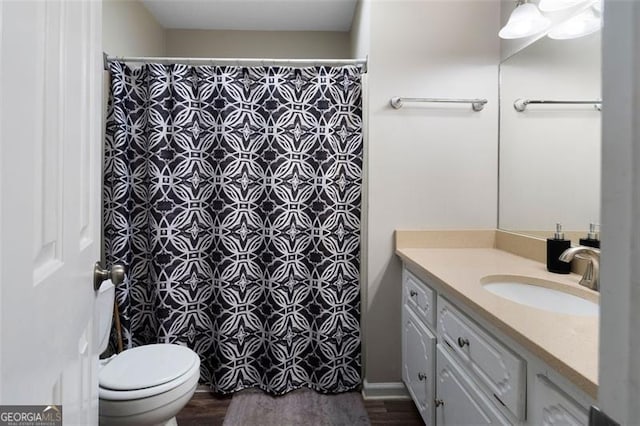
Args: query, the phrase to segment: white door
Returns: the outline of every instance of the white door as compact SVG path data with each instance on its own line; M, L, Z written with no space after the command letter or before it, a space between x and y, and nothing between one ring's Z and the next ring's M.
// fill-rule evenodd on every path
M64 424L97 424L97 362L94 335L93 315L95 294L92 285L92 266L100 255L101 97L102 60L101 55L101 1L20 0L16 1L1 0L0 5L0 371L0 404L62 404Z
M638 424L640 417L640 222L640 151L640 43L640 2L633 0L606 0L602 38L603 70L602 153L601 221L603 233L600 279L601 284L600 303L599 381L598 396L598 407L619 424Z

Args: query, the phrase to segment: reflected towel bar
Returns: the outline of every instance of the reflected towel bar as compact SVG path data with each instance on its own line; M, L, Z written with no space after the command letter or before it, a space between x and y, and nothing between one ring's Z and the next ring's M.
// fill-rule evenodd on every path
M602 102L601 100L587 101L589 100L540 100L524 99L520 98L515 100L513 105L515 110L519 112L524 112L529 104L581 104L593 104L595 109L600 111Z
M487 99L459 99L437 98L420 98L398 97L393 97L390 101L391 106L396 109L402 108L404 102L415 102L420 103L424 102L431 103L471 103L473 111L481 111L487 103Z

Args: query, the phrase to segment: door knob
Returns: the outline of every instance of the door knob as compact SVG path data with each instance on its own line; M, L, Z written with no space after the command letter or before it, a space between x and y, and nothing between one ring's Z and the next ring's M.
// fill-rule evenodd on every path
M103 281L111 279L112 283L116 286L120 284L124 281L125 275L125 269L123 265L112 265L111 269L103 269L103 268L100 262L96 262L94 266L94 278L93 282L94 290L97 291L100 287Z

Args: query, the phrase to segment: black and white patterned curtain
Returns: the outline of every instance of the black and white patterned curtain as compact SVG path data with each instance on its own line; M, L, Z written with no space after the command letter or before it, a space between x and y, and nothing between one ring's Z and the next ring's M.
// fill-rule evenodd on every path
M129 272L125 283L117 289L117 299L126 347L155 343L185 344L199 354L202 360L201 381L223 394L254 386L278 395L303 386L329 393L346 391L360 386L360 304L359 281L362 145L361 79L357 67L220 67L152 64L134 70L122 63L111 64L111 93L106 129L104 189L104 224L107 264L123 263Z

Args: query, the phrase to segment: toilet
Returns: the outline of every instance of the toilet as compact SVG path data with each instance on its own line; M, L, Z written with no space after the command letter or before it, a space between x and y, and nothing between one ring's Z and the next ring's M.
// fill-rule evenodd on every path
M99 388L99 423L106 425L176 425L175 415L184 407L194 394L200 374L200 361L198 355L188 347L172 344L153 344L129 349L111 357L100 361L98 376ZM98 322L99 353L106 351L111 327L115 288L109 280L101 286L98 292L96 309Z

